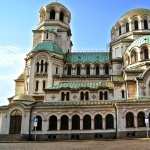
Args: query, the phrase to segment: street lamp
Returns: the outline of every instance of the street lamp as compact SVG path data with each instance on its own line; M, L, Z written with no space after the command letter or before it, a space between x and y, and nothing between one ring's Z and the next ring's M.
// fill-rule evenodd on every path
M36 117L35 116L33 124L34 125L34 129L35 133L34 136L35 142L37 138L36 131L37 126L38 122L38 118Z
M147 109L145 109L146 113L145 118L146 129L147 127L146 137L149 138L149 115L147 111Z

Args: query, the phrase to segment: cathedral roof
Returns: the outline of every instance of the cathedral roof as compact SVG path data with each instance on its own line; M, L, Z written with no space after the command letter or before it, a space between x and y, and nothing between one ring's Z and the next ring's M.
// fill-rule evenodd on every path
M64 54L62 49L54 42L46 41L45 41L38 43L32 50L32 52L45 51L50 52L48 53L53 53L57 54L62 55Z
M95 89L104 88L113 89L113 83L110 81L101 81L99 82L64 82L52 84L53 85L49 86L48 90L59 90L64 89L68 90L70 89L74 90L81 89Z
M135 8L137 9L133 9L124 14L121 18L122 19L128 17L134 16L138 14L144 15L149 14L150 14L150 10L145 8Z
M66 59L67 62L70 63L104 63L108 62L110 58L109 53L110 52L73 52L75 53L71 53L67 54Z
M150 44L150 35L146 36L143 36L139 38L132 43L131 44L128 48L129 52L132 48L136 47L139 47L143 45L144 44Z

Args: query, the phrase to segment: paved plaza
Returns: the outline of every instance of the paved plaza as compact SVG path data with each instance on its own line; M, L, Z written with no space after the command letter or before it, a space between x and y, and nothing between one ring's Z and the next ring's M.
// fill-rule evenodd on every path
M0 150L150 150L150 140L144 139L139 139L135 140L120 140L102 141L74 141L56 142L50 142L32 143L0 143Z

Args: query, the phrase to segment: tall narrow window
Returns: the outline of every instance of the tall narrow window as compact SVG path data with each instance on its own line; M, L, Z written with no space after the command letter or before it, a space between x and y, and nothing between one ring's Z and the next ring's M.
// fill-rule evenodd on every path
M85 100L89 100L89 92L86 92L85 95Z
M134 29L137 30L139 29L138 21L136 19L134 22Z
M137 53L134 51L132 51L131 56L131 62L132 64L137 62Z
M38 91L39 87L39 81L37 79L35 87L35 91Z
M104 67L105 73L107 75L109 75L109 65L107 63Z
M43 72L44 66L44 62L45 61L41 60L41 74Z
M39 67L40 65L38 61L36 64L36 73L40 72L39 71Z
M68 91L66 95L66 100L69 101L70 97L70 93Z
M56 67L56 76L58 73L58 67Z
M103 100L103 93L104 92L100 91L99 96L99 100Z
M82 91L80 94L80 99L83 100L84 100L84 93Z
M46 33L46 39L50 38L49 37L49 35L47 31Z
M60 21L62 21L63 23L64 19L64 13L62 12L60 12Z
M108 92L106 90L104 93L104 99L107 100L108 100Z
M122 94L122 98L125 98L125 91L123 89L121 92Z
M47 81L43 80L43 90L44 90L46 86L46 82Z
M90 75L90 65L87 65L86 68L86 75Z
M145 18L144 23L144 29L147 30L148 28L148 22Z
M72 69L71 65L68 65L67 70L67 75L71 75L71 74L72 70L71 72Z
M96 69L96 75L98 76L100 74L99 67L97 64Z
M45 73L47 73L48 67L48 63L46 61L45 63Z
M77 65L77 75L81 75L81 66L79 65Z
M51 20L55 20L55 10L51 10L50 13L50 18Z
M63 91L61 94L61 101L64 101L65 99L65 93Z
M126 23L126 32L129 32L129 23Z
M122 33L122 30L120 25L119 27L119 35L123 34Z

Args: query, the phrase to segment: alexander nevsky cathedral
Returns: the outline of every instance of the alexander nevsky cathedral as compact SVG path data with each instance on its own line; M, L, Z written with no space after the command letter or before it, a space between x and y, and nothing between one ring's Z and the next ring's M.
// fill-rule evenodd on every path
M71 16L71 12L64 6L56 1L42 7L39 12L39 23L36 29L33 30L33 46L30 50L25 59L25 65L22 73L15 81L15 94L9 99L9 105L0 107L0 139L12 137L18 139L31 139L36 135L37 140L65 140L96 139L110 138L137 137L146 137L149 130L150 112L150 10L141 8L130 10L122 16L112 28L111 33L111 41L108 50L104 51L76 52L72 52L72 48L73 44L71 40L72 33L70 28Z

